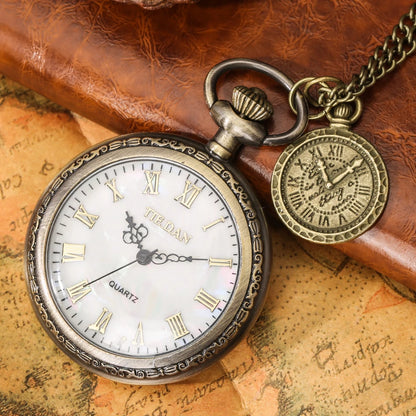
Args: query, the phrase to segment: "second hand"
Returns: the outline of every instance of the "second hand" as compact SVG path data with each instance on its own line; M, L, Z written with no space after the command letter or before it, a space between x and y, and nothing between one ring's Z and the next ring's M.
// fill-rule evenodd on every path
M129 266L135 263L144 264L139 262L137 258L136 259L124 265L105 274L91 281L84 284L83 287L88 286L100 280ZM199 258L195 258L191 256L189 257L185 257L185 260L182 261L191 261L189 262L196 261L206 261L209 259Z
M136 259L116 269L101 276L88 283L84 284L84 286L90 285L112 274L116 272L133 264L133 263L137 263L137 261Z

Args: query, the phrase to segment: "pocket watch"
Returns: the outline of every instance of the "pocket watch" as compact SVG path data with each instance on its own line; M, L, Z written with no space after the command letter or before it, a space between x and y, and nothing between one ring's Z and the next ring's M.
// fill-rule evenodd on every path
M330 121L329 127L313 130L305 134L286 147L276 163L272 178L272 197L277 212L284 224L293 232L303 238L317 243L330 244L348 241L360 235L372 226L382 213L388 199L388 174L381 156L369 142L349 129L350 124L356 119L361 109L360 104L355 114L351 114L352 106L344 103L335 108L333 113L326 114Z
M309 105L319 110L314 114L309 114L309 119L318 119L325 116L329 122L329 126L313 130L296 139L286 147L278 159L272 174L271 193L276 211L283 223L298 236L311 241L324 244L341 243L354 239L373 226L382 214L388 200L389 182L387 170L381 156L371 143L349 129L357 121L362 111L360 96L368 89L416 51L416 3L413 3L408 12L402 16L382 45L376 47L367 64L362 66L359 74L353 75L350 82L346 84L334 77L307 77L297 82L289 94L289 103L292 103L292 94L301 87ZM293 112L298 111L291 105Z
M256 70L270 76L289 90L294 84L276 69L252 60L234 59L219 64L210 71L205 82L206 99L214 119L220 127L214 138L205 146L175 135L151 133L129 134L111 139L85 151L66 166L51 183L37 204L28 231L26 246L26 273L29 291L37 316L55 343L73 359L95 373L114 380L134 384L155 384L177 381L194 374L219 358L234 345L251 326L260 312L267 290L270 262L269 238L265 219L260 205L248 183L228 161L241 144L278 143L300 133L306 125L306 105L301 94L295 97L299 115L291 131L268 137L260 121L270 116L272 109L262 92L256 88L237 87L233 93L233 103L217 99L216 82L223 72L236 69Z

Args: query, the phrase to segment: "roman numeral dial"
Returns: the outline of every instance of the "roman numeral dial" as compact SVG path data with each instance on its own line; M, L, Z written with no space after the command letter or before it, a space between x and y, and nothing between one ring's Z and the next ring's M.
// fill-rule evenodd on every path
M175 351L201 339L221 320L235 292L243 266L240 256L243 251L242 235L248 235L248 224L238 224L233 210L244 216L243 209L232 205L223 195L224 190L231 192L227 184L222 185L212 182L186 164L186 155L180 154L179 162L149 156L128 158L93 171L82 180L61 204L51 225L51 237L48 246L48 278L56 301L65 320L80 337L100 349L128 357L144 357L157 356Z

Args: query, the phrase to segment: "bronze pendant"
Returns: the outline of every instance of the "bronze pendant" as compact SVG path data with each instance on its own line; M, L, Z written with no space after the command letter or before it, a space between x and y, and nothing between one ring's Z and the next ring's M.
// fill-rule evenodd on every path
M329 127L314 130L302 136L286 148L279 158L273 171L271 192L275 208L280 218L291 231L303 238L315 242L325 244L341 243L355 238L370 228L377 220L383 211L388 197L388 175L383 160L375 148L366 140L349 129L350 119L338 116L329 118L331 122Z

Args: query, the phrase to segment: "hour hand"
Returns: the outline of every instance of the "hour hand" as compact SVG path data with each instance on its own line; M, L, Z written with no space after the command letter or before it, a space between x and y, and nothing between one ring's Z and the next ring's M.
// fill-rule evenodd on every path
M137 225L134 221L133 217L126 211L127 231L123 231L122 237L123 241L127 244L134 244L141 248L143 239L148 235L148 228L143 224Z
M318 159L316 163L317 166L321 174L321 176L323 180L325 183L326 188L330 189L334 186L333 185L329 179L329 178L326 171L327 168L324 160L322 159Z

